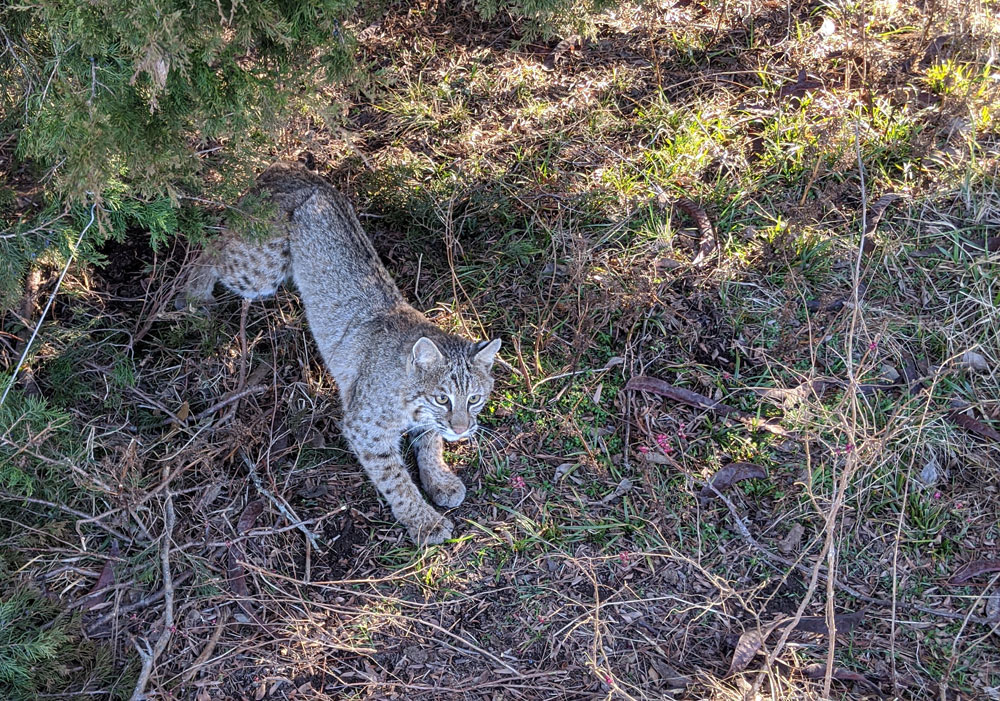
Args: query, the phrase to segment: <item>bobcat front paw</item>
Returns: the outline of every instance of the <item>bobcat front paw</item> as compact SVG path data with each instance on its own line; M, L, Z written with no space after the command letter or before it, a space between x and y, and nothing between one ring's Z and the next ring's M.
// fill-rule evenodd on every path
M452 537L454 525L451 520L432 511L435 516L407 526L408 533L413 542L419 546L439 544Z
M453 508L458 506L464 501L466 494L466 488L463 482L457 477L453 475L448 475L449 479L442 478L425 484L425 488L435 504L447 508Z

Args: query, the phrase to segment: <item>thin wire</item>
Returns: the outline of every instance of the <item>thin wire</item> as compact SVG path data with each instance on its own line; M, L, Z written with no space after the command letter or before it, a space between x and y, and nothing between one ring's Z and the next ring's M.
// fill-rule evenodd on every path
M81 232L74 247L70 250L70 255L57 281L54 289L32 333L5 389L0 399L0 407L2 407L10 391L13 387L19 372L26 359L31 347L58 292L84 236L95 220L96 202L91 206L90 219Z

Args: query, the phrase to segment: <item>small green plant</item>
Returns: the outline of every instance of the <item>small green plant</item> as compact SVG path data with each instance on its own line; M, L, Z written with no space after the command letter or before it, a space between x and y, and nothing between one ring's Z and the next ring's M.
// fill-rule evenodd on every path
M54 694L68 697L86 692L88 686L114 681L111 651L83 638L80 633L78 616L72 616L37 592L23 587L13 587L0 594L0 695L10 701L26 701Z

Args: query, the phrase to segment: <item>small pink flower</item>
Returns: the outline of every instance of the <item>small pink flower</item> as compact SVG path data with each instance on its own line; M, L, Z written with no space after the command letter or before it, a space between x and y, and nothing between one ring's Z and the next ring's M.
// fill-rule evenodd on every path
M936 491L933 495L933 498L935 499L939 499L943 496L942 495L940 491Z
M732 374L726 371L723 371L722 376L725 380L728 380L732 379Z
M670 445L668 437L664 434L658 434L655 438L657 444L662 452L666 454L670 454L673 450Z
M613 686L614 682L613 678L609 674L605 674L604 679L605 683L609 686Z
M877 343L873 341L869 344L869 351L875 351L877 348Z
M954 506L955 506L956 509L962 509L964 506L963 502L957 501Z
M515 489L523 489L526 487L526 483L524 479L519 475L515 475L510 478L510 486Z
M544 623L546 622L546 618L543 616L539 615L538 618L538 622L540 623Z
M631 558L631 554L627 551L619 552L618 557L620 561L623 566L629 564Z
M643 445L638 447L638 451L643 455L647 455L649 453L649 449L648 447Z

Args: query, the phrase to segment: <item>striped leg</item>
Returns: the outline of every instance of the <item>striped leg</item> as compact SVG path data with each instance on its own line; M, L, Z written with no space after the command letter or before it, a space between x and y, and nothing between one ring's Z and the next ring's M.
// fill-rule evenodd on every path
M439 543L451 538L454 524L434 510L424 499L407 471L399 446L399 438L388 440L386 434L371 422L351 415L345 417L343 429L344 435L361 464L379 492L389 505L393 514L406 528L411 539L420 546Z
M443 439L437 432L429 431L421 434L414 442L421 481L426 491L437 505L448 508L458 507L463 501L466 495L466 488L462 481L449 469L443 459Z

